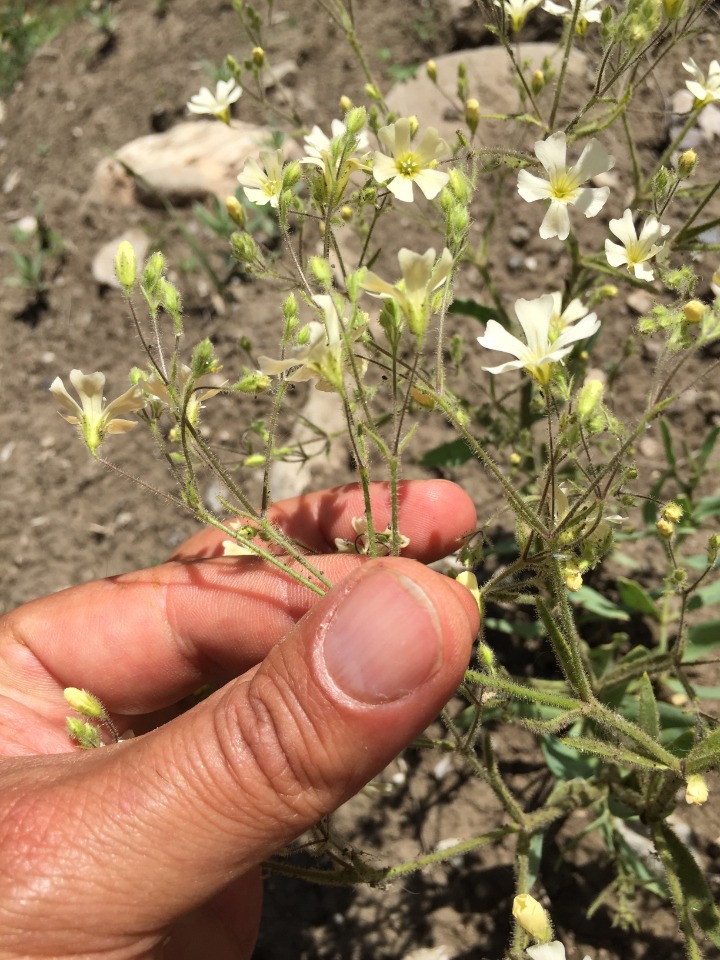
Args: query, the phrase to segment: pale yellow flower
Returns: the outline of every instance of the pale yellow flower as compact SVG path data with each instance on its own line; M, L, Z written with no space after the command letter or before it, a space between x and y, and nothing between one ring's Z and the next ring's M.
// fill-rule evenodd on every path
M107 434L125 433L137 426L137 422L118 418L118 414L131 412L143 408L144 402L141 392L135 386L105 406L103 395L105 376L101 371L88 375L77 369L70 371L70 380L80 399L80 404L69 395L60 377L55 378L49 389L57 401L68 413L61 414L67 422L78 426L82 437L93 456Z
M654 276L653 270L645 265L648 260L654 257L663 250L664 244L657 242L669 232L670 226L662 225L653 214L646 219L639 236L634 225L632 210L626 209L621 219L610 219L608 228L622 242L618 244L608 239L605 242L605 256L612 267L627 265L628 271L632 270L637 278L650 282Z
M191 113L200 114L207 114L216 117L224 122L229 123L230 114L229 109L232 103L236 102L241 95L242 90L236 83L234 79L226 80L218 80L214 94L206 87L202 87L199 93L193 96L187 104L187 108Z
M449 249L445 247L436 263L434 248L430 248L422 255L403 247L397 254L403 280L393 285L384 280L372 271L368 271L362 285L365 290L372 295L394 300L398 305L412 331L417 335L421 335L427 325L433 292L443 284L451 271L454 260Z
M521 894L514 897L512 912L513 916L519 925L534 939L541 942L549 941L552 936L552 926L548 914L539 902L529 894Z
M687 777L685 799L687 803L693 805L702 805L707 801L709 794L707 783L704 777L699 774L693 774Z
M692 75L693 79L685 82L688 89L699 102L704 103L720 100L720 62L714 59L710 64L707 78L693 59L689 59L681 65Z
M373 176L376 181L385 184L397 199L406 202L413 202L413 183L417 185L427 199L434 199L449 179L448 173L436 169L438 160L449 153L448 145L439 137L436 128L429 127L416 144L411 136L411 122L409 118L401 118L394 123L381 128L378 132L378 137L391 156L377 151L373 157Z
M237 179L244 188L244 192L248 199L259 205L269 204L273 207L277 207L282 189L283 179L283 156L280 150L260 151L260 164L254 157L247 160L241 173Z

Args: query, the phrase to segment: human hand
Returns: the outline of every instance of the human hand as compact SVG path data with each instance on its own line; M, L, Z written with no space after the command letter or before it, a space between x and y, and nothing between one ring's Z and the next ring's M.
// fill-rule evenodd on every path
M479 622L475 602L465 589L421 565L448 554L475 524L474 505L461 489L443 481L417 481L401 485L400 530L411 539L406 558L378 559L330 553L336 536L349 537L351 518L364 512L361 492L354 485L278 503L272 517L289 535L321 553L312 560L336 586L322 600L259 558L221 558L220 533L205 530L187 542L170 562L151 569L90 583L24 605L0 620L0 849L0 958L77 958L113 960L250 957L257 933L261 898L259 863L358 791L435 717L462 679ZM75 751L64 730L66 686L86 688L103 701L118 729L143 733L135 739L92 751ZM209 679L225 683L214 695L182 713L179 702ZM390 519L387 486L373 487L374 515L380 528Z

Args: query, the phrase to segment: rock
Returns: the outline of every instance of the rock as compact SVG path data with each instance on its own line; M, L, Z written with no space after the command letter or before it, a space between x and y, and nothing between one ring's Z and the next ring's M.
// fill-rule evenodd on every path
M130 242L134 249L138 265L142 264L148 251L149 240L144 231L138 228L131 228L120 235L105 243L95 255L92 262L92 274L97 283L101 285L121 289L121 286L115 274L115 258L118 246L123 241Z
M509 230L509 240L516 246L521 247L525 245L530 238L531 234L530 230L524 225L520 224L516 224Z
M213 194L222 202L238 188L237 176L248 158L257 156L260 150L266 148L271 136L270 128L236 121L230 127L215 120L193 120L180 123L165 132L143 136L124 145L112 157L101 160L96 169L85 200L113 206L128 206L138 199L148 205L157 206L168 200L175 205L185 205ZM289 142L287 150L290 156L294 146Z
M401 116L409 116L421 113L422 127L433 126L450 145L454 142L456 129L463 124L463 117L448 108L448 102L441 90L455 91L458 64L463 63L467 69L468 83L468 96L479 99L481 115L477 135L480 143L496 142L498 134L498 121L482 120L482 113L510 113L518 110L519 102L512 66L505 50L500 46L484 46L477 49L457 51L436 58L439 90L421 70L416 77L394 87L386 99L391 111ZM529 77L548 58L559 70L563 52L554 43L538 42L521 44L517 56L518 61L530 63L525 74ZM580 82L588 76L587 56L573 48L568 67L570 81ZM528 131L528 145L541 136L535 127Z
M633 313L639 316L643 316L649 313L655 305L655 298L647 292L642 290L634 290L627 298L627 304Z

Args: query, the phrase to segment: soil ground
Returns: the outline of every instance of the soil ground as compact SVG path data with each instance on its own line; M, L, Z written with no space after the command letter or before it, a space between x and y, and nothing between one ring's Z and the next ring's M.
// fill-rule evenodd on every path
M0 306L0 507L0 613L36 596L80 582L159 562L195 528L169 505L92 463L56 411L47 387L74 367L108 373L108 396L123 389L123 378L137 346L119 293L97 287L89 268L97 248L128 226L126 213L82 203L97 162L130 140L182 119L186 100L208 81L202 63L219 64L226 53L246 55L230 2L169 0L162 18L146 0L121 0L113 4L119 26L109 46L94 26L80 19L36 55L7 101L0 146L0 276L12 274L10 225L42 208L44 221L64 239L63 255L50 264L53 280L40 310L22 289L5 288ZM269 878L265 921L256 956L265 960L312 958L399 960L421 947L446 946L448 959L496 960L506 944L513 882L509 849L499 845L387 889L326 889L276 877ZM410 750L403 778L386 773L387 795L379 801L377 790L363 794L334 818L334 829L373 852L381 835L394 841L380 861L409 858L447 838L472 835L495 827L495 804L459 771L427 776L434 763ZM579 816L549 840L547 885L570 959L675 960L682 955L672 914L649 893L643 902L636 934L613 929L605 906L588 921L584 910L613 876L589 840L563 855L571 833L588 823ZM280 10L267 47L270 58L298 65L289 92L306 121L328 129L342 93L363 103L363 82L342 37L308 0L297 0ZM230 355L242 335L250 337L257 352L276 355L278 297L255 283L240 284L221 314L213 306L206 279L192 265L192 252L162 211L143 208L134 216L175 267L186 302L188 341L210 334L221 354ZM491 36L450 16L439 0L364 0L360 28L374 68L386 78L389 65L409 66ZM560 283L566 265L560 248L537 238L538 211L529 205L521 213L530 236L520 243L523 261L535 257L534 270L512 268L520 246L506 234L493 250L493 262L508 265L506 297L535 296ZM641 160L662 151L668 138L668 94L680 87L677 58L665 64L647 91L647 109L632 116ZM717 377L700 381L669 418L678 436L699 439L720 417ZM542 766L534 762L528 734L507 728L496 748L505 773L522 798L534 796ZM715 809L682 811L711 882L719 891L720 813ZM643 405L651 355L640 352L627 361L609 399L620 416L634 414ZM599 367L613 362L635 318L622 297L601 314L605 325L593 359ZM117 463L159 488L167 488L167 472L138 430L132 444L117 444ZM475 495L481 515L493 503L475 463L453 474ZM655 430L640 445L640 459L649 476L663 466L660 439ZM218 440L233 443L237 421L254 416L249 400L227 424L212 425ZM558 37L558 22L541 12L527 39ZM708 255L696 264L703 296L716 265ZM426 449L452 437L440 422L422 437ZM244 97L242 119L264 123L267 118ZM647 574L657 569L661 558L645 554L635 558ZM708 22L704 51L717 44L717 21ZM187 229L200 230L191 211L179 212ZM606 220L587 226L601 245ZM696 374L710 368L710 356L699 359ZM479 360L470 360L470 376L480 378ZM328 485L347 479L327 472Z

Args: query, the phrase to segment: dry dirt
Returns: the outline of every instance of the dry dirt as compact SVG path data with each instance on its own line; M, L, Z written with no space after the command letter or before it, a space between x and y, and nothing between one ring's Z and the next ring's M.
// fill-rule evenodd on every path
M0 498L3 521L0 531L0 613L36 596L90 579L157 563L195 527L169 505L92 463L56 411L47 389L52 380L72 368L107 371L110 393L121 390L128 365L141 359L119 292L99 288L91 278L90 262L98 247L128 225L125 213L82 203L97 161L130 140L183 118L185 101L208 79L201 63L218 64L228 51L242 57L243 43L230 2L169 0L165 17L156 16L148 0L118 0L118 32L108 49L90 23L78 21L35 57L6 103L6 119L0 127L0 182L14 184L0 196L0 277L11 274L9 224L42 208L46 223L65 241L43 309L35 309L24 292L6 287L0 307ZM319 888L272 876L269 880L265 922L256 955L264 960L312 958L399 960L418 948L445 945L456 960L497 960L506 944L513 882L509 849L498 846L385 890ZM410 751L408 778L385 799L365 794L337 816L337 829L374 851L381 833L395 841L392 856L410 857L446 838L467 836L496 826L495 805L479 786L453 770L440 780L427 775L429 762ZM612 929L605 907L588 921L583 910L612 878L609 866L585 843L564 860L560 852L577 820L548 841L546 882L570 959L589 953L594 960L676 960L681 954L673 917L650 893L643 902L637 934ZM134 217L173 263L186 300L188 341L211 335L221 356L231 357L241 336L274 355L279 296L255 283L240 284L221 315L213 308L203 276L192 265L192 252L162 210L143 208ZM270 35L268 55L299 65L289 92L304 118L327 129L342 93L363 102L362 82L341 36L308 0L275 5L286 12ZM363 0L360 32L377 71L420 62L489 35L455 27L440 0ZM537 237L538 209L528 207L520 213L531 234L520 253L537 258L536 271L508 270L507 299L539 294L561 279L566 264L557 246L550 249ZM667 139L667 91L679 87L676 58L647 89L647 107L632 116L642 158L662 150ZM699 438L720 416L720 396L716 380L703 381L670 418L681 436ZM496 746L511 785L529 799L542 771L525 733L511 732ZM638 354L626 363L610 398L620 415L633 415L644 401L649 356ZM604 366L614 359L634 320L622 297L601 314L605 324L593 361ZM132 443L117 444L117 463L167 489L167 471L137 430ZM682 813L697 833L697 848L715 886L720 818L717 808ZM216 438L231 445L255 409L250 399L215 429ZM456 475L476 496L481 515L489 497L477 465L467 464ZM639 453L649 475L663 462L659 438L654 431ZM493 251L493 262L503 266L518 254L518 247L502 235ZM557 37L557 22L541 13L528 39ZM423 436L427 448L452 437L441 423ZM703 296L715 264L708 256L697 264ZM243 120L267 121L249 100L242 102ZM200 230L188 209L177 213L187 229ZM606 218L589 226L599 244L606 231ZM222 247L200 232L216 250L213 256L222 264ZM710 42L717 45L717 24L708 24ZM479 377L478 362L471 360L470 373ZM620 215L621 199L607 214ZM648 570L657 560L639 557ZM508 659L523 642L515 638Z

